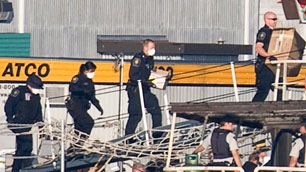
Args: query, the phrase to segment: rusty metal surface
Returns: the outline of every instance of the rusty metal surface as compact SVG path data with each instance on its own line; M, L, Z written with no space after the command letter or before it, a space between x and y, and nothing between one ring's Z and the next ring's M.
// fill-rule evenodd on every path
M203 120L203 118L208 117L213 121L217 121L221 119L225 115L229 114L235 118L243 125L244 124L250 126L257 126L262 127L262 126L282 128L289 128L296 127L300 122L306 118L306 101L292 101L272 102L215 102L193 103L171 103L171 111L176 112L179 116L187 118L199 120Z

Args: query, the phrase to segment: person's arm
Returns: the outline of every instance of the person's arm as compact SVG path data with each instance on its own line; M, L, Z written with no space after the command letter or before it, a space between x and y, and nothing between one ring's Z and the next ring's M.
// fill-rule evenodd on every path
M297 160L299 158L292 156L290 158L289 167L295 167L296 166Z
M6 102L4 108L7 118L7 122L10 123L14 122L13 121L13 116L15 115L16 111L16 106L19 100L20 89L19 91L18 88L14 88L16 89L13 89Z
M91 102L101 113L101 115L103 114L103 110L101 106L100 105L99 101L96 97L95 87L93 82L91 81L90 81L87 86L84 87L84 92L86 96Z
M226 138L226 141L229 145L230 150L232 154L233 158L235 162L238 167L242 167L242 164L238 150L238 144L236 138L235 140L235 136L232 132L228 134Z
M99 103L99 100L94 96L92 96L91 100L90 100L95 107L101 112L101 116L103 114L103 110Z
M83 85L79 83L81 78L82 77L76 76L74 76L71 81L69 85L69 90L71 93L78 94L84 94L84 87Z
M298 158L300 155L299 153L302 148L303 150L304 145L303 140L300 138L297 139L293 142L291 150L289 154L290 158L289 165L287 166L291 167L295 167L297 162Z
M204 150L204 148L202 144L196 148L193 152L193 154L196 154Z
M37 115L35 121L36 122L43 122L42 113L42 108L41 103L39 103L38 108L36 114L37 112Z
M231 152L233 156L235 162L238 167L242 167L242 163L240 158L238 150L236 149L237 150L232 150Z
M211 140L211 134L212 136L211 132L203 141L203 143L196 148L193 152L193 154L195 154L205 150L206 149L211 146L211 142L210 144Z
M257 42L256 45L255 49L258 54L264 57L268 58L272 55L267 52L266 51L263 47L264 47L264 43L260 42Z
M136 54L133 58L131 62L131 64L129 74L130 79L134 81L141 80L142 80L142 74L141 67L141 63L143 63L141 58L140 58L138 54Z

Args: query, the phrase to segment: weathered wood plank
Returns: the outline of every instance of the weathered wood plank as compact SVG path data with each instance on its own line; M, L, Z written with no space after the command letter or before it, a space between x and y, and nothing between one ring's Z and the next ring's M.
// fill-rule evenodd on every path
M306 101L290 101L272 102L268 101L266 102L214 102L192 103L171 103L171 111L177 113L182 117L199 120L203 120L204 117L208 116L213 121L217 121L221 119L225 114L229 114L236 118L242 124L251 125L251 123L270 127L274 127L278 125L282 128L291 128L297 125L301 121L306 118Z

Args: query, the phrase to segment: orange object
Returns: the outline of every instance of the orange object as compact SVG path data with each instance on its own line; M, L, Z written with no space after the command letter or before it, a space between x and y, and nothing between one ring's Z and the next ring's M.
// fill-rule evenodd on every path
M305 74L304 86L304 87L306 91L306 76Z

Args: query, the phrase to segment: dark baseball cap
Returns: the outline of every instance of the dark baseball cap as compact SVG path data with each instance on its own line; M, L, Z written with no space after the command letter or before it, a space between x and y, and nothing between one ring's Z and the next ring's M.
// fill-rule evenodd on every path
M34 74L30 74L32 75L28 76L26 83L26 84L31 86L32 87L36 89L43 89L43 83L41 79L36 75Z
M226 115L220 119L220 122L230 122L236 124L238 123L238 120L234 117L230 115Z

